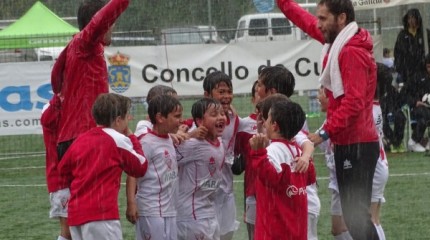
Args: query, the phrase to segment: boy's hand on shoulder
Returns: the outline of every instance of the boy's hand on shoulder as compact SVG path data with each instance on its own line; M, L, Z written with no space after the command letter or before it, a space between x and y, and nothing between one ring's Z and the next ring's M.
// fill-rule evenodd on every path
M261 133L257 133L251 138L250 138L249 142L252 150L257 150L265 148L269 145L269 140L266 135Z
M175 133L171 133L169 134L172 139L174 145L179 145L184 141L186 140L186 136L185 135L187 134L181 133L178 131L178 133L174 134Z
M303 155L299 157L297 157L295 158L296 164L295 170L300 173L303 173L307 171L309 166L310 157L308 156Z
M195 138L200 140L205 139L206 136L208 131L206 127L202 126L199 126L199 127L190 132L189 137L191 138Z

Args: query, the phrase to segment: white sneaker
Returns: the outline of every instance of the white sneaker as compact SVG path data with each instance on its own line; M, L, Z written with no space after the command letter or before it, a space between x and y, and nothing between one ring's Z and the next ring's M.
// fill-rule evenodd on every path
M409 139L408 143L408 147L410 151L415 152L424 152L427 150L419 143L418 143L411 139Z

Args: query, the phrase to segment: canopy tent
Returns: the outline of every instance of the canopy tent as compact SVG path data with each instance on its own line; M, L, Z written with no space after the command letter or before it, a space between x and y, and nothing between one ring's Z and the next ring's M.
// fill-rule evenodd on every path
M78 29L61 19L44 5L40 2L36 2L21 18L0 32L0 49L32 48L64 46L70 41L73 35L79 31Z

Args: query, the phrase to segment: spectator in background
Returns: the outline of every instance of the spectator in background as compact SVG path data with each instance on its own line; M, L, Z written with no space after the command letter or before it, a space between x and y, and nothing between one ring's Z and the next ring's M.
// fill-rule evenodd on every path
M398 35L395 45L394 52L394 63L395 69L398 74L397 82L400 83L401 82L405 83L409 81L416 73L425 69L424 63L425 53L424 41L422 25L422 19L419 10L414 8L415 9L409 9L403 18L403 28Z
M404 97L397 90L392 84L393 77L389 68L385 65L381 63L377 63L377 72L378 86L377 90L378 92L380 105L382 110L383 122L383 131L385 138L384 146L387 151L389 150L393 153L402 153L406 151L405 147L404 147L402 142L404 137L404 131L406 123L406 118L401 108L404 103Z
M406 82L404 87L402 91L406 98L406 102L409 106L411 110L411 117L416 123L412 127L412 135L408 142L408 146L411 151L418 152L424 152L426 149L430 151L430 143L427 144L425 149L421 144L427 125L430 120L430 99L423 99L423 96L430 93L430 53L425 57L426 71L422 71L417 73L409 82Z
M391 58L391 52L388 48L384 48L383 50L383 54L382 63L389 68L392 69L394 68L394 60L392 56Z

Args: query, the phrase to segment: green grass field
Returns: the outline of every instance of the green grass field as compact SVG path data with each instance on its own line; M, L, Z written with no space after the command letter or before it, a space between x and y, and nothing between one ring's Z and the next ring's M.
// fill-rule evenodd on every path
M42 137L38 135L30 135L28 136L16 136L0 137L0 240L26 239L25 240L55 239L59 231L59 225L57 220L48 219L49 200L45 182L45 173ZM387 154L390 168L390 176L385 193L386 202L382 209L382 223L387 239L430 239L430 229L428 225L430 218L430 186L430 158L421 153L406 153L402 154ZM329 201L330 197L327 187L327 171L322 154L317 150L315 154L315 161L318 175L319 195L322 204L318 227L319 239L331 239L330 228ZM238 212L237 218L241 223L239 231L235 234L234 239L240 240L247 239L246 228L242 221L243 211L243 176L238 176L235 180L236 203ZM134 239L134 227L125 220L125 191L123 186L120 193L119 201L124 240ZM234 101L240 114L244 116L249 113L251 108L247 103L249 99L244 98ZM312 131L316 129L322 120L323 116L309 119L309 126ZM305 107L307 103L302 96L295 99ZM192 100L184 101L185 111L189 111L189 105Z

